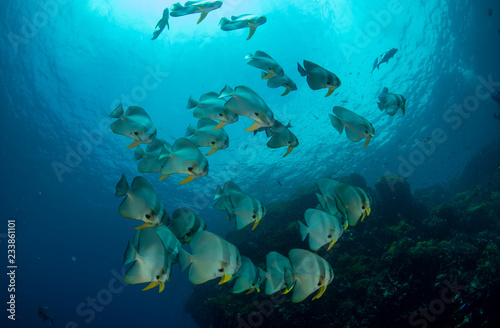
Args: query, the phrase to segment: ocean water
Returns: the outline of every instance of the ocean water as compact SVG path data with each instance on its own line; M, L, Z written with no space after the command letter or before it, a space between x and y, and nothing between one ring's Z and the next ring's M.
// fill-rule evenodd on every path
M123 253L138 223L118 215L119 198L114 197L116 184L124 172L129 182L138 174L129 139L111 132L109 115L119 103L144 107L158 129L158 136L171 143L183 136L188 125L198 122L185 107L191 94L197 99L204 93L221 90L225 86L248 85L264 99L280 122L290 122L301 144L284 159L285 148L269 149L265 135L243 131L253 123L245 117L225 128L230 138L230 147L209 156L210 174L185 185L178 184L183 178L174 175L159 183L157 174L142 174L151 182L169 213L184 205L193 209L207 222L209 230L222 236L235 228L212 206L215 187L233 179L243 190L267 204L286 199L303 187L312 186L317 178L359 173L372 185L384 174L391 173L405 177L414 190L445 183L461 174L469 159L500 135L499 122L492 115L500 110L490 95L500 89L500 4L496 1L459 1L275 0L228 0L197 26L197 15L170 18L170 27L152 42L152 32L164 9L175 1L89 0L3 1L0 11L0 49L2 122L2 180L0 192L3 212L0 240L1 254L7 254L7 219L16 219L16 321L9 320L3 308L0 321L4 327L36 327L44 325L35 312L38 305L46 306L57 327L198 327L183 307L193 288L186 275L175 270L163 293L123 284ZM332 128L328 115L334 106L344 106L369 119L377 132L366 150ZM245 56L260 49L272 55L299 88L282 98L283 89L269 89L257 69L246 64ZM312 91L296 68L306 58L335 73L343 83L331 96L325 98L326 90ZM248 29L226 32L217 27L221 18L248 13L267 16L267 23L257 28L255 35L247 42ZM406 115L389 116L377 108L377 97L383 87L407 97ZM388 62L371 72L374 59L393 47L400 51ZM6 274L1 274L2 305L8 300Z

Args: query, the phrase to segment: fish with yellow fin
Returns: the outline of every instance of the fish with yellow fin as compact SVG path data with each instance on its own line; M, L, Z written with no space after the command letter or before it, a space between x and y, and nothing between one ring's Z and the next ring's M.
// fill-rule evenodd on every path
M223 128L215 129L218 123L210 119L199 119L196 129L192 124L188 126L185 137L192 136L190 139L193 144L198 147L209 147L212 149L204 155L207 156L215 153L216 151L228 148L229 144L229 137Z
M307 209L304 215L306 226L300 221L298 221L300 233L303 241L309 236L309 248L313 251L317 251L324 245L328 244L328 251L342 235L344 231L341 220L337 216L333 216L323 211L316 209Z
M183 207L176 210L172 215L172 220L170 224L169 228L174 234L181 243L185 244L189 244L191 240L196 233L200 231L206 230L207 226L204 220L194 213L190 208Z
M333 110L334 115L330 113L329 114L330 119L333 126L341 135L345 127L346 134L349 139L354 142L358 142L366 137L366 141L363 149L367 147L371 139L371 138L375 136L375 129L372 124L366 118L351 111L343 107L335 106Z
M260 292L260 287L261 283L265 280L266 274L262 269L255 266L253 262L249 258L245 256L241 256L241 266L234 276L235 282L233 286L233 293L241 293L248 290L247 295L255 291Z
M187 178L180 182L179 184L184 184L190 182L196 178L202 177L208 174L209 165L207 160L195 145L187 138L179 138L173 145L171 149L167 147L163 147L160 155L159 160L167 159L160 171L162 175L161 180L162 180L173 174L188 174Z
M219 0L215 1L201 0L203 1L188 1L182 6L179 2L172 5L170 9L171 11L170 15L173 17L178 17L192 14L201 13L197 23L198 24L205 19L208 13L221 7L224 2Z
M289 259L281 254L274 251L270 251L266 256L266 278L265 295L271 295L284 289L283 295L290 291L293 285L287 286L285 278L285 270L289 273L291 272L291 264Z
M195 118L205 119L203 118L217 120L220 122L214 129L218 129L223 127L228 124L231 124L238 121L238 115L232 113L228 111L225 107L226 100L222 98L219 98L219 94L213 92L209 92L202 95L199 101L196 101L191 95L187 105L187 109L195 108L193 115Z
M284 76L284 71L282 67L270 56L266 53L262 51L256 51L255 54L249 54L244 58L251 60L246 64L253 66L262 70L268 74L263 75L261 79L270 79L274 77L280 77Z
M109 115L109 117L118 119L111 124L111 129L114 133L126 136L134 139L134 142L126 148L133 148L140 144L149 144L155 139L157 131L153 124L152 120L143 108L136 106L130 106L125 113L122 104L119 104L117 108Z
M249 27L249 34L246 40L249 40L254 34L258 26L262 25L267 22L267 18L264 16L260 16L248 14L245 14L237 16L231 16L231 19L224 17L220 19L219 25L222 31L230 31L244 28Z
M298 62L298 70L301 76L307 76L307 82L312 90L317 90L325 88L329 89L325 97L329 96L341 85L341 81L335 74L316 64L310 61L304 60L304 68Z
M284 75L280 77L273 77L267 80L267 86L270 88L286 87L284 93L280 96L284 96L288 94L292 91L296 91L297 87L294 81L286 75ZM262 78L266 77L267 76L266 72L262 72Z
M241 265L241 258L238 249L232 244L220 237L208 231L200 231L195 234L190 243L192 254L190 254L181 248L179 255L179 261L182 272L190 266L188 277L190 282L194 284L201 284L210 280L221 277L219 284L227 283L239 269Z
M244 131L253 131L263 127L270 127L274 125L274 115L272 111L261 97L257 93L247 86L238 86L233 90L230 86L226 85L224 89L220 92L219 98L231 97L226 101L225 106L228 111L238 115L248 117L256 122L252 125Z

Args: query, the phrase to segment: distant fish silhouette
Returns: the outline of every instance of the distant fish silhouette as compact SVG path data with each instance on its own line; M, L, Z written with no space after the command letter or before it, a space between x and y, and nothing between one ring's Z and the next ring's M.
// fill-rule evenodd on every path
M391 59L397 53L398 49L394 48L392 48L381 55L377 58L376 59L373 65L372 72L372 74L375 69L375 68L379 69L379 66L383 63L388 63L389 59Z
M54 321L55 316L50 317L47 312L46 309L49 307L43 306L38 306L38 315L44 322L45 323L48 319L51 326L52 327L54 327Z

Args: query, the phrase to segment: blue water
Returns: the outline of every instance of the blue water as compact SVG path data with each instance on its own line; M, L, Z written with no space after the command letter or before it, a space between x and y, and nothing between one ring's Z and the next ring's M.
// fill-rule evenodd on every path
M267 149L265 136L242 131L252 123L246 117L225 128L230 137L230 147L209 157L210 174L180 187L181 177L173 176L159 183L155 174L144 175L153 184L170 215L178 206L192 207L208 224L209 230L223 236L234 227L211 207L216 185L232 179L248 193L266 203L289 197L301 187L312 185L318 177L360 173L371 185L386 172L405 175L414 189L447 182L461 173L468 160L480 149L500 136L499 121L492 118L498 107L488 95L500 89L500 4L496 1L442 1L294 0L228 0L197 26L197 15L170 19L171 30L165 30L156 41L149 40L163 10L175 1L89 0L84 1L30 0L4 1L0 9L0 37L2 157L1 201L2 205L1 253L5 255L7 218L15 218L17 238L16 321L6 320L6 310L0 311L2 326L37 327L43 324L36 314L37 305L46 305L50 315L56 315L56 327L153 327L197 327L182 308L193 287L177 269L162 294L154 290L143 292L139 286L123 286L113 277L122 273L121 264L127 241L133 237L135 221L121 218L117 210L121 200L114 197L115 187L123 172L130 182L138 174L129 145L130 139L111 133L109 114L121 102L124 106L137 105L146 109L158 129L158 136L170 142L184 135L187 125L197 122L185 105L191 94L196 98L209 91L219 92L225 85L248 85L262 96L281 122L291 122L301 145L284 159L285 149ZM334 131L327 115L338 104L369 118L378 132L366 149ZM282 89L268 89L258 70L246 64L245 55L262 49L279 62L299 89L281 98ZM297 70L297 62L308 59L334 72L343 82L331 97L325 98L326 90L312 91ZM246 42L247 30L224 32L217 27L221 17L248 13L267 15L267 22ZM384 86L407 97L407 114L391 117L377 109L377 96ZM400 49L394 58L371 74L373 59L393 47ZM446 110L463 103L470 110L462 118ZM445 133L443 143L423 142L435 133ZM2 272L2 305L7 298L5 276ZM489 79L497 82L488 90L481 81ZM478 86L486 96L480 100L475 94ZM99 298L93 311L89 302ZM427 155L419 150L424 145Z

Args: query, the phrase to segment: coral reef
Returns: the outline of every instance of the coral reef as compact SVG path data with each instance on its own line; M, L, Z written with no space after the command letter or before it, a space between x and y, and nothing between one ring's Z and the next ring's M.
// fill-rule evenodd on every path
M412 194L409 184L402 178L394 176L384 176L376 184L377 193L371 192L374 199L371 216L355 227L349 228L331 250L319 249L318 254L329 261L334 270L335 278L321 299L294 304L287 297L254 293L248 295L232 294L230 287L208 284L195 287L195 291L186 307L201 327L345 327L350 328L365 327L499 327L500 317L495 305L500 291L500 276L499 229L500 173L498 169L491 171L483 183L471 187L464 185L459 189L455 180L452 184L455 191L442 202L429 201L429 195L438 194L441 189L449 190L449 186L437 186L434 194L431 187L417 197ZM306 243L301 241L295 221L302 218L305 209L316 206L315 191L312 186L289 200L269 205L267 214L258 229L251 232L237 231L229 233L227 240L237 245L242 254L250 254L256 265L264 269L265 256L271 249L285 254L293 247L307 248ZM356 177L357 184L365 181Z

